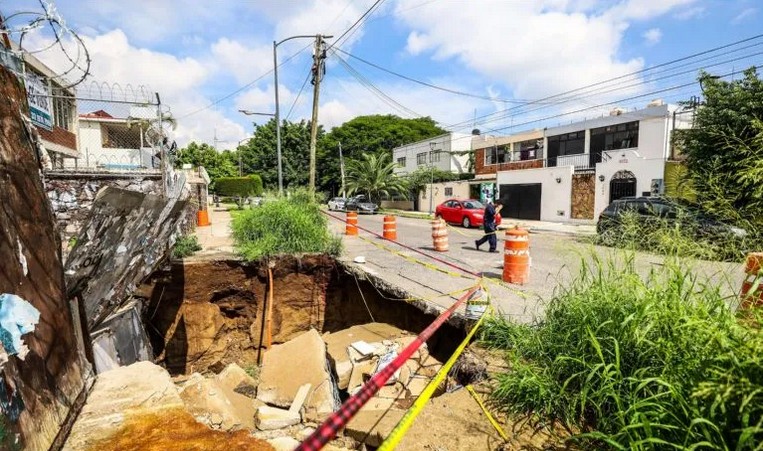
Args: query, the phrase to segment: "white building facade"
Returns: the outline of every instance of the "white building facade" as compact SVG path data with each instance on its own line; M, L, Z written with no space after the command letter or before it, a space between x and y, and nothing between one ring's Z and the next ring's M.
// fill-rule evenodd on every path
M155 151L145 137L144 128L139 123L131 122L127 119L114 117L102 110L94 112L80 115L78 123L79 130L78 134L80 157L77 162L77 168L95 168L109 170L128 170L157 169L160 160L154 156Z
M397 165L395 171L397 175L409 174L419 169L432 169L460 174L469 172L467 167L471 148L470 135L455 133L450 133L398 147L393 150L393 161Z

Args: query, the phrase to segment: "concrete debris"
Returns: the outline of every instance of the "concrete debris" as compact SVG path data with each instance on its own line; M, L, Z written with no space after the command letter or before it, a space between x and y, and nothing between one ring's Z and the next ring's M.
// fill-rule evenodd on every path
M337 375L337 385L338 389L342 390L346 390L349 385L354 366L352 361L341 361L339 362L335 362L335 371Z
M249 375L246 371L236 364L230 364L219 374L215 378L218 385L230 391L252 398L256 398L257 385L257 381Z
M358 392L367 379L371 377L376 367L376 362L372 361L365 362L359 362L354 365L347 390L350 395L353 395Z
M132 365L115 369L99 375L88 397L87 402L78 416L63 450L78 450L91 449L93 445L107 438L121 427L125 421L127 413L153 414L169 409L183 409L184 405L175 386L166 370L150 362L139 362Z
M293 451L297 446L301 443L295 439L291 437L278 437L278 438L267 440L268 443L277 451Z
M306 400L311 388L311 384L307 383L300 387L291 406L290 405L289 411L293 413L300 413L301 410Z
M398 353L394 350L393 350L386 353L379 358L376 368L374 372L374 375L378 373L391 363L398 357ZM385 385L394 384L397 380L400 374L399 368L388 380Z
M339 407L337 400L338 394L331 380L325 344L318 332L313 329L285 343L274 346L265 353L260 378L260 383L258 388L257 399L274 406L289 408L294 401L301 386L305 384L311 384L311 388L305 403L306 414L314 416L326 416Z
M153 355L150 343L141 319L141 305L139 301L133 300L104 320L101 328L91 333L95 362L96 372L100 373L117 367L129 365L139 361L150 360Z
M360 411L348 424L345 429L345 435L369 446L378 447L391 432L406 412L402 410L389 410L383 413L376 411Z
M351 347L359 353L364 358L368 358L372 356L376 351L376 347L368 344L364 341L358 341L351 344Z
M16 295L8 293L2 293L0 296L0 341L5 351L10 355L14 355L23 360L29 351L22 338L22 336L28 333L33 332L40 319L40 312L27 301Z
M257 410L255 419L256 427L261 430L270 430L281 429L298 424L301 420L301 417L299 413L292 412L289 410L266 406L260 406Z
M208 379L198 373L194 373L189 380L185 382L179 394L189 412L200 422L206 424L213 429L228 431L243 429L254 429L255 400L222 388L215 379Z

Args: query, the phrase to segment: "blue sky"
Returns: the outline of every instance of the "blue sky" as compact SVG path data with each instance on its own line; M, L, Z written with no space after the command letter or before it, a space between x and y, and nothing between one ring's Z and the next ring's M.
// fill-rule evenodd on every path
M504 100L531 101L644 69L670 60L760 34L763 4L755 0L385 0L340 48L396 72L447 88ZM92 77L102 82L148 86L158 92L180 122L175 134L181 145L189 140L212 142L215 133L222 147L232 147L250 132L252 117L243 116L237 109L273 112L273 75L268 75L213 107L205 107L252 82L272 68L272 41L296 34L341 34L373 4L375 0L283 0L227 1L135 0L128 3L114 0L58 0L54 5L69 27L82 36L92 56ZM373 93L332 55L328 58L327 73L321 93L320 122L330 128L361 114L427 115L456 131L469 132L475 113L480 118L516 104L455 95L405 81L351 59L346 61L396 104ZM562 104L528 106L478 120L477 128L499 134L601 114L616 105L628 108L643 106L655 96L673 102L699 93L698 85L648 96L650 92L692 82L700 65L711 65L711 73L728 73L763 61L763 40L750 41L747 49L733 48L674 66L624 78ZM311 57L307 49L279 69L282 116L287 115L308 73ZM4 0L0 9L5 16L20 10L41 10L37 0ZM309 82L289 118L293 120L309 117L312 98ZM310 43L304 39L279 46L280 62ZM42 55L54 68L61 64L61 55ZM533 121L566 113L570 114L543 121ZM632 101L620 100L641 95Z

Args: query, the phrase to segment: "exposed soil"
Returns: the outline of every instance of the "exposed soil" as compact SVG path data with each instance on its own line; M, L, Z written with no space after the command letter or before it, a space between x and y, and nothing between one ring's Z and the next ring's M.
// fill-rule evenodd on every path
M142 287L138 295L146 298L144 317L157 361L175 375L196 372L220 372L228 363L236 363L245 368L256 364L258 351L268 343L263 329L265 300L268 292L268 267L263 264L250 265L236 261L214 261L182 264L178 263L155 274L150 282ZM355 279L341 270L331 258L324 256L309 256L301 258L288 257L276 260L273 270L272 344L282 343L312 328L322 333L331 332L374 321L388 323L407 331L418 333L431 323L434 317L405 302L385 299L388 295L378 291L366 281ZM463 338L465 333L446 323L428 343L431 354L443 361Z
M93 446L90 451L223 451L235 450L258 451L270 451L274 449L271 445L266 442L251 437L249 432L244 430L229 433L213 430L203 424L196 421L191 414L182 408L164 410L160 413L139 414L139 413L130 414L122 427L107 439Z

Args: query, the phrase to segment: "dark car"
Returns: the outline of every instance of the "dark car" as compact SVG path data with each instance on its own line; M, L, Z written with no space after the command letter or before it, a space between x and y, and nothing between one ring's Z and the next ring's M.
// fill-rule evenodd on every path
M372 202L364 195L358 195L348 199L345 204L345 209L348 211L356 211L360 213L374 214L378 212L379 206Z
M436 207L435 214L438 217L449 223L454 223L461 224L464 228L479 227L483 225L483 217L485 206L480 201L473 199L449 199ZM501 218L500 214L496 214L495 219L496 225L501 225Z
M696 232L698 238L704 237L715 238L722 237L734 239L744 239L748 234L747 230L727 224L707 213L702 211L694 205L659 197L626 197L612 202L600 215L597 225L597 232L602 235L619 224L623 215L629 212L636 215L639 221L646 226L656 225L658 221L664 221L668 223L675 223L679 221L692 227Z

